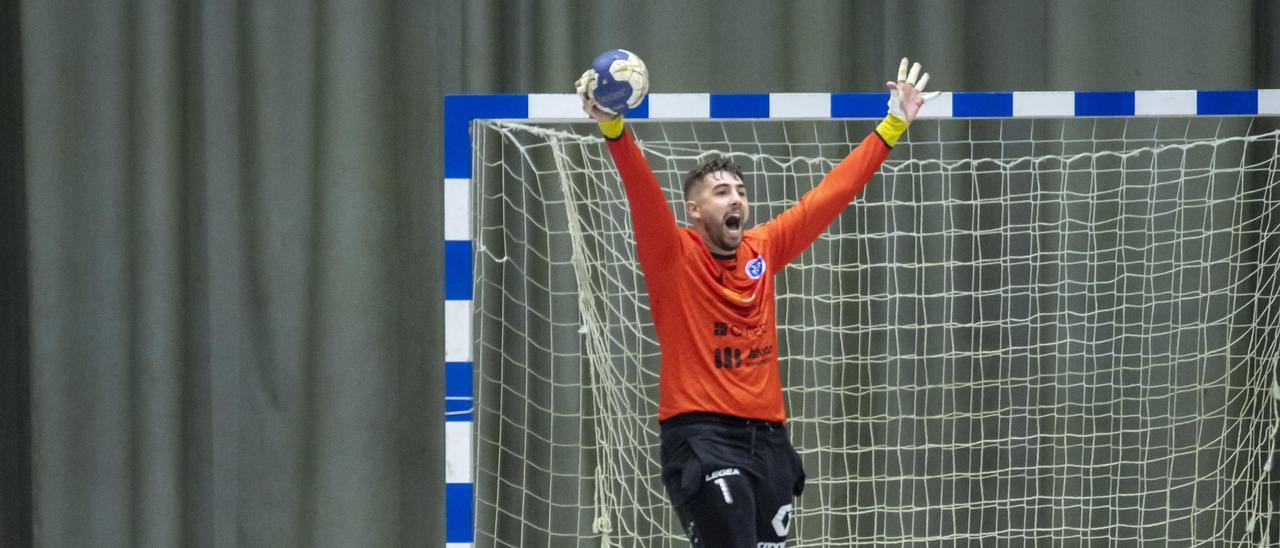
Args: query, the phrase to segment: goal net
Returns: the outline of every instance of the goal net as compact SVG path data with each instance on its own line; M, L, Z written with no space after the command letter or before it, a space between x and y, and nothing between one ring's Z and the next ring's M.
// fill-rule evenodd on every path
M1257 546L1276 538L1278 370L1280 342L1280 136L1265 118L1170 118L918 120L866 188L823 235L777 278L778 344L790 436L802 457L809 479L793 519L789 546L990 546L1194 544ZM474 291L476 546L594 546L663 547L688 545L660 484L657 413L658 351L623 188L595 125L477 121L473 128L475 273ZM873 128L873 121L674 121L629 123L682 224L680 179L701 157L728 155L745 168L755 223L771 218L793 203Z

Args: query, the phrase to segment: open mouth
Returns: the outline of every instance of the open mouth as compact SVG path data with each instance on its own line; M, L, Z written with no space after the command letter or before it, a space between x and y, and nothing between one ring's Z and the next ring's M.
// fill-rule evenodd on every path
M738 213L730 213L725 219L725 226L730 230L740 230L742 223L742 215Z

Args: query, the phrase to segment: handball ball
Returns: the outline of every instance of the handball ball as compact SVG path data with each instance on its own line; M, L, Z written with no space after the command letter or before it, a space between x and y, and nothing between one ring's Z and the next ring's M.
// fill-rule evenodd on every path
M621 115L640 104L649 91L649 77L644 63L636 54L620 49L614 49L605 52L596 57L592 64L591 77L587 87L588 96L596 101L602 109L616 115Z

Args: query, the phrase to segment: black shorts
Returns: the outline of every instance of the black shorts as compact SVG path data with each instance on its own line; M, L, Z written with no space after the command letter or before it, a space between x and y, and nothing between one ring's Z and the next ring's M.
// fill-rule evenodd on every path
M746 419L710 413L688 413L662 421L661 444L662 477L669 498L694 548L782 548L789 532L794 499L803 489L805 476L801 463L781 423Z

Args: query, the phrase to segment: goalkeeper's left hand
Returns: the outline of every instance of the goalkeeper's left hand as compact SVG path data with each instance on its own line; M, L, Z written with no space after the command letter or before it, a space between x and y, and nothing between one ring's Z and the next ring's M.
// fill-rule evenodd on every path
M923 93L929 79L929 73L921 74L921 66L918 62L912 65L908 74L908 59L905 57L901 60L896 81L886 82L886 86L890 89L890 97L888 102L889 114L894 116L910 124L916 117L924 103L939 96L941 92Z
M623 116L615 115L602 109L595 100L588 97L587 90L591 78L595 77L593 70L587 70L575 83L575 90L582 103L582 108L599 126L602 133L609 139L617 139L623 131Z
M595 77L592 70L587 70L583 74L575 83L575 89L577 94L582 102L584 111L593 119L598 122L605 122L611 120L619 116L610 113L602 109L595 100L588 97L587 90L591 78Z

